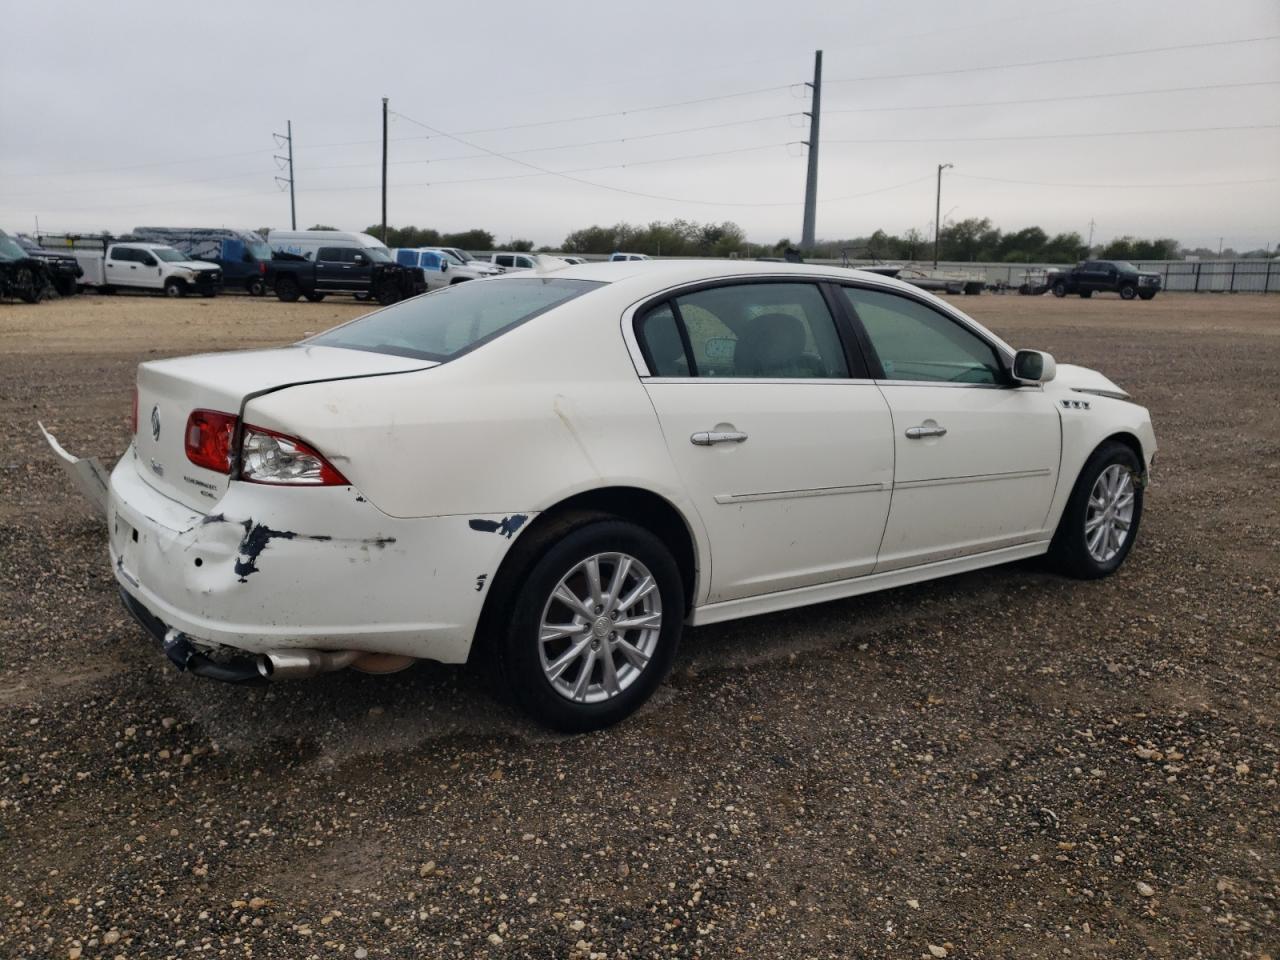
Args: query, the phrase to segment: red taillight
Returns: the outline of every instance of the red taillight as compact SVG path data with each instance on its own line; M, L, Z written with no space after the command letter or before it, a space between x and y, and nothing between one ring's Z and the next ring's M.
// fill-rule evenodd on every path
M138 416L139 396L136 384L132 394L131 421L131 435L136 435L138 427Z
M305 486L346 486L350 483L323 455L301 440L268 429L246 424L243 430L239 479L253 483Z
M259 271L260 275L265 275L267 271L266 263L262 261L259 261Z
M186 425L185 440L186 455L193 464L223 474L230 473L231 445L237 421L236 415L208 410L195 410L190 415Z

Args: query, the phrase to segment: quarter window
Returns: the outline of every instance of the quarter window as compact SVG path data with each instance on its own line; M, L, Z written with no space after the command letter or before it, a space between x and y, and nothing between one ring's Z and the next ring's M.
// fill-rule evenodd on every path
M135 261L137 259L134 255L135 251L131 248L123 247L114 247L111 253L111 259L118 262L124 261L127 262Z
M636 331L657 375L773 379L848 378L848 367L835 324L818 287L809 283L754 283L713 287L675 298L675 316L668 319L669 307L658 308L645 316ZM683 324L684 340L673 339L672 332L679 333Z
M996 384L1004 382L1003 369L995 349L984 340L955 321L910 298L865 289L844 287L842 291L863 327L879 360L886 380Z

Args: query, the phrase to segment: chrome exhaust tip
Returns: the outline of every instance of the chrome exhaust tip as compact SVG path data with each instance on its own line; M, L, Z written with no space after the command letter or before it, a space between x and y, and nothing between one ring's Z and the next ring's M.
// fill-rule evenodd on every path
M321 673L338 671L347 668L361 655L361 651L326 651L302 649L270 651L258 658L257 665L260 676L271 681L311 677Z

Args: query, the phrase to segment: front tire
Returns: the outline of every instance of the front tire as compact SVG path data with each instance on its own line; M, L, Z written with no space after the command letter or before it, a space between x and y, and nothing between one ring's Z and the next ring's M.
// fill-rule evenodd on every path
M326 294L322 292L317 292L313 291L306 294L306 299L311 302L316 303L323 301L325 298Z
M1125 284L1120 287L1119 293L1122 299L1127 300L1133 300L1137 295L1137 290L1135 286L1131 284Z
M525 575L510 578L514 586L503 628L494 645L500 680L511 698L538 722L562 732L583 732L603 728L624 719L644 703L669 672L683 628L684 592L679 567L663 542L644 528L622 520L592 516L567 529L563 525L523 546L523 552L533 551Z
M1087 290L1083 290L1079 292L1079 296L1083 299L1087 299L1091 298L1093 291Z
M249 280L246 284L246 289L249 295L257 297L263 296L266 292L266 282L260 277Z
M1052 287L1052 292L1055 297L1060 298L1064 298L1067 293L1067 289L1065 283L1058 281Z
M1139 297L1144 301L1148 301L1152 300L1156 296L1156 292L1143 292L1139 293Z
M385 306L391 305L397 302L402 298L398 286L394 281L386 280L381 283L377 289L376 298L379 304Z
M1132 449L1118 441L1108 441L1095 450L1082 469L1070 496L1049 551L1050 560L1061 572L1079 579L1098 579L1114 573L1125 560L1137 536L1143 507L1143 482L1142 465Z
M164 286L164 292L167 297L174 298L179 298L185 295L185 285L180 280L174 279L169 279Z

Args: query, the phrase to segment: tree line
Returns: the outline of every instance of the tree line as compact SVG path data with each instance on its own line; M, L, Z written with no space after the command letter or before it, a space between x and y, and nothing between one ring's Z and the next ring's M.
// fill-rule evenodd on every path
M879 228L869 235L818 241L812 249L802 250L787 237L769 245L749 242L743 229L734 222L706 223L677 219L639 224L592 225L570 232L558 247L542 246L537 251L604 256L619 251L671 257L744 257L797 255L808 258L895 261L933 260L935 239L915 227L898 236ZM1077 231L1051 235L1036 225L1005 233L988 218L970 218L945 225L938 235L938 259L948 261L1027 263L1072 263L1090 256L1118 260L1167 260L1191 254L1208 260L1220 254L1204 248L1186 249L1174 238L1142 238L1126 235L1091 247ZM534 250L533 241L513 238L501 244L492 232L480 228L451 233L415 226L387 227L386 244L391 247L455 247L472 251L507 250L526 253ZM1250 257L1266 258L1275 254L1262 248L1241 253L1229 248L1221 251L1223 258ZM372 236L381 236L380 224L365 229ZM335 229L322 224L309 229Z

